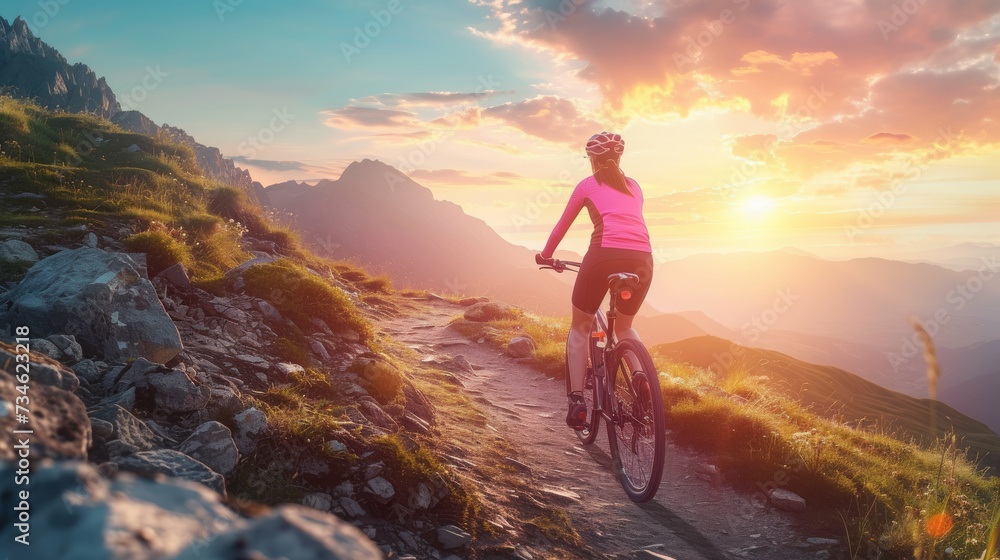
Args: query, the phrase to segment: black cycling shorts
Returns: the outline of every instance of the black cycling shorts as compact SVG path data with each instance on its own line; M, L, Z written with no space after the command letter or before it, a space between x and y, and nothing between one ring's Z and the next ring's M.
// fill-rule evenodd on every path
M627 249L594 247L589 249L582 262L575 284L571 301L575 307L588 313L596 313L609 290L608 275L621 272L637 274L640 281L638 286L634 288L630 299L619 301L618 310L626 315L636 315L645 297L652 281L653 262L651 253Z

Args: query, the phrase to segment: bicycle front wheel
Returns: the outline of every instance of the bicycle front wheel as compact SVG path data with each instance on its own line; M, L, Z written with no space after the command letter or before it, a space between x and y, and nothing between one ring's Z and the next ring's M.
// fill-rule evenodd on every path
M657 371L647 350L640 342L627 338L617 344L614 368L611 372L612 393L611 412L607 421L609 443L615 469L626 493L634 502L640 503L650 500L656 493L662 476L666 443L664 412Z

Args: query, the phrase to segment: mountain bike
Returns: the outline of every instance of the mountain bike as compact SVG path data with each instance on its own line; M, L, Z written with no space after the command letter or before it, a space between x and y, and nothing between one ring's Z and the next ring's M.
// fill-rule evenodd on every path
M664 411L657 371L648 351L640 341L631 339L618 340L614 333L618 302L632 298L632 290L640 283L637 274L617 273L609 276L610 306L607 315L600 308L595 315L589 342L589 362L585 379L584 397L588 411L585 428L575 431L584 445L592 444L598 435L601 419L605 420L613 468L631 501L639 503L649 501L657 492L664 465L666 441ZM581 263L551 259L539 259L540 269L578 272ZM567 365L567 394L570 390L570 378Z

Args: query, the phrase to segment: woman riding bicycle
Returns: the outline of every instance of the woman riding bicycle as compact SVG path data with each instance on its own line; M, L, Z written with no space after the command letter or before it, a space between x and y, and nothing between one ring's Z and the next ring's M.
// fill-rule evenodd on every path
M571 195L565 210L552 232L544 249L535 259L540 264L550 261L556 248L582 209L587 208L594 226L594 230L588 251L582 262L572 295L573 315L566 348L567 369L570 377L569 407L566 423L577 431L586 427L587 409L583 395L588 358L588 342L595 314L608 291L608 275L622 272L636 274L639 278L639 285L632 289L632 297L617 304L619 313L615 329L618 341L626 338L639 339L631 324L648 291L652 277L653 265L649 235L642 215L643 193L637 182L625 176L619 165L625 144L620 135L606 132L592 135L586 146L593 173L578 184Z

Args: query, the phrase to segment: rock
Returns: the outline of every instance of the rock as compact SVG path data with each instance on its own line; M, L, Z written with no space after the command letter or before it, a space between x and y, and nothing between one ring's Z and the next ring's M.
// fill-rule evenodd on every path
M191 284L187 271L182 263L177 263L160 272L157 277L167 281L177 287L184 289L190 288Z
M348 517L356 518L365 515L365 510L356 501L349 497L341 497L338 502L341 508Z
M376 402L367 399L358 402L358 408L362 413L371 423L380 428L390 431L397 431L399 427L395 420L379 406Z
M114 425L108 422L92 416L90 419L92 432L94 440L106 441L110 440L114 431Z
M83 359L83 351L81 346L77 342L75 336L70 336L58 334L49 336L44 339L53 344L58 348L62 355L59 359L71 366L79 362Z
M379 461L367 466L365 470L365 480L369 480L376 477L380 475L384 469L384 463L381 461Z
M14 239L11 239L0 243L0 261L11 262L15 261L29 263L33 264L38 262L39 258L33 247L26 242Z
M34 356L31 366L31 380L33 384L43 384L61 388L68 391L74 392L79 387L80 383L74 372L56 361L43 362L39 356ZM7 352L0 351L0 360L4 359L3 355Z
M154 391L154 399L157 409L169 413L198 411L206 407L211 391L206 387L197 385L181 370L175 369L164 373L153 373L148 378L148 384Z
M145 276L145 268L128 255L85 247L62 251L36 263L13 290L0 296L0 323L31 325L33 335L74 334L86 354L121 363L133 358L144 357L153 362L166 363L183 349L178 331L162 306L152 285Z
M267 431L268 424L265 414L256 408L252 407L234 416L234 421L236 429L235 442L240 453L245 454L253 453L256 449L256 440Z
M73 558L169 558L190 544L199 543L219 532L246 523L221 502L219 495L202 486L176 479L146 480L127 474L120 475L114 480L107 480L92 466L84 462L61 461L53 464L37 463L31 474L30 495L31 530L30 552L18 557L40 559ZM14 538L18 532L13 523L5 521L0 528L5 550L13 552ZM17 487L12 484L2 484L0 488L0 503L16 505L14 494ZM3 480L14 481L14 465L0 467Z
M252 519L238 530L230 530L205 543L193 543L171 560L201 560L235 558L272 559L282 558L295 559L360 560L378 560L385 558L378 547L357 528L340 520L333 515L301 506L288 504L277 507L269 513Z
M637 560L674 560L674 558L669 556L664 555L650 550L642 549L644 550L637 551L634 557Z
M281 314L281 313L268 302L264 300L257 300L256 305L258 309L266 318L278 323L283 324L287 321L285 319Z
M49 341L44 339L31 339L28 345L34 355L43 355L54 360L59 361L63 358L63 353L56 345Z
M151 362L143 358L139 358L127 367L115 367L103 377L103 387L107 393L116 393L133 388L148 388L148 379L153 372L168 371L166 367L161 364Z
M323 361L325 362L330 360L331 358L326 348L321 342L315 340L310 343L310 348L314 355L315 355Z
M328 441L326 445L329 450L335 453L346 452L348 449L346 445L341 442L337 440Z
M471 535L459 528L453 525L445 525L423 536L431 541L435 540L442 549L449 550L462 547L471 542Z
M77 362L72 368L76 375L80 378L85 380L91 385L99 385L103 376L104 372L93 360L88 359Z
M407 411L401 419L402 426L409 430L422 434L429 435L432 433L431 426L421 418Z
M305 496L302 501L303 505L320 511L329 512L332 508L333 498L329 494L321 493L312 493Z
M474 304L463 313L463 317L467 320L477 322L485 322L506 319L511 319L519 317L521 313L514 307L504 304L493 302L482 302Z
M409 502L409 507L415 510L425 510L431 508L433 497L429 487L426 484L421 482L411 491Z
M429 399L410 382L406 381L403 386L403 390L406 401L405 410L410 413L414 414L429 425L435 425L435 409Z
M794 512L802 512L806 510L806 502L803 498L792 492L787 490L778 488L779 489L773 489L768 492L768 496L772 504L777 508L785 511Z
M840 541L836 539L815 537L807 538L807 543L811 545L818 546L835 546L840 544Z
M142 151L140 147L136 144L131 144L127 149L128 152L133 153L141 152Z
M519 336L511 339L508 344L506 351L509 356L516 358L520 358L529 357L533 355L537 347L535 342L530 336Z
M123 392L113 395L102 400L99 404L99 406L104 406L117 405L128 411L133 411L135 407L136 397L136 389L133 387Z
M460 354L455 356L451 359L450 365L454 366L454 368L461 372L472 374L476 373L475 372L474 368L467 358L463 355Z
M72 459L86 459L92 436L91 427L84 403L72 392L46 384L34 383L30 385L30 412L27 423L19 422L16 398L23 395L17 389L20 384L15 376L6 369L15 370L14 361L6 362L0 359L0 433L5 434L0 439L0 461L14 461L18 452L14 447L20 438L29 438L32 465L44 457ZM13 430L31 429L34 433L26 435L13 434ZM0 488L13 488L8 484L3 484Z
M215 385L210 387L210 393L209 400L212 405L213 409L231 410L240 408L243 405L238 392L231 387L223 385Z
M128 445L134 451L147 451L157 448L157 437L146 424L132 415L128 410L116 405L111 405L100 408L91 413L91 418L104 421L112 425L112 434L106 440L119 440Z
M92 232L88 232L82 239L82 244L87 247L94 248L98 248L98 238L96 234Z
M378 502L385 505L391 501L395 494L395 490L391 483L381 477L376 477L366 482L365 490Z
M239 459L238 449L231 435L230 429L217 421L210 421L202 424L179 446L178 450L201 462L214 471L223 475L229 475L235 468Z
M154 451L142 451L121 458L117 461L120 470L150 476L157 474L163 474L203 484L225 496L225 482L222 476L200 462L178 451L170 450L156 450Z
M281 375L287 378L293 375L305 374L305 368L300 365L292 363L282 363L284 362L275 364L275 367Z
M337 497L352 497L354 494L354 487L352 482L348 480L345 480L335 487L333 489L333 495Z

